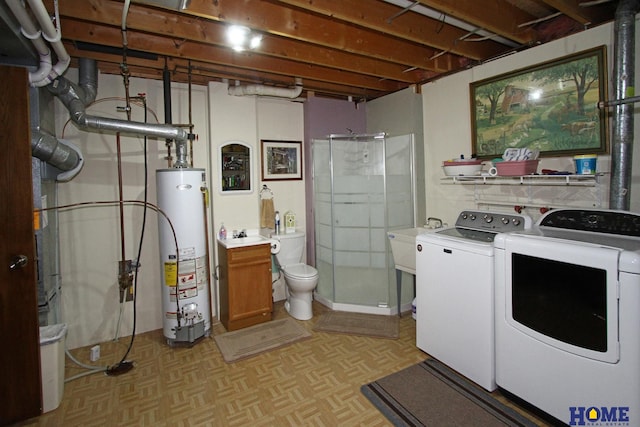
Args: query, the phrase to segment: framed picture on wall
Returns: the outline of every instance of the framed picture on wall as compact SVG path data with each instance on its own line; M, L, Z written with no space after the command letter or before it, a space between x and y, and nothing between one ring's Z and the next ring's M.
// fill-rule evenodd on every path
M601 46L551 61L479 81L470 83L472 142L472 153L479 158L500 157L507 148L526 148L539 151L541 156L556 156L604 153L608 151L607 110L597 108L598 101L607 101L606 46Z
M296 141L261 140L261 148L262 160L261 164L262 176L262 181L285 180L302 180L302 141Z

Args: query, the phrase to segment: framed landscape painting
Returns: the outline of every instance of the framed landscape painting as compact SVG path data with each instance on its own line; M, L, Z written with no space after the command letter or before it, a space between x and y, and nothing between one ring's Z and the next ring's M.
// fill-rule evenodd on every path
M602 46L537 65L476 82L470 83L472 138L472 153L479 158L501 157L506 148L526 148L539 151L541 156L556 156L605 153L608 148L607 116L606 110L597 108L598 101L607 101L606 48Z

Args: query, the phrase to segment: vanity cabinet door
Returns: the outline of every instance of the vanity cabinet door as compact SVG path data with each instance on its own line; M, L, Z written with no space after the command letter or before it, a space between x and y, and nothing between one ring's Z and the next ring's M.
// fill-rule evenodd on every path
M220 277L221 320L228 331L239 329L271 320L273 307L271 276L271 260L270 245L262 244L236 248L227 249L220 245Z

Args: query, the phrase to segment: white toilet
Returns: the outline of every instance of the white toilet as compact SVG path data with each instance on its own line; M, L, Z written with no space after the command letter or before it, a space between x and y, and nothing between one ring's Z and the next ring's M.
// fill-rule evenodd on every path
M312 304L313 292L318 282L318 271L314 268L306 264L302 263L305 247L305 235L302 231L276 235L272 235L272 238L278 240L280 243L279 251L275 254L279 265L284 275L287 291L287 300L285 303L285 308L290 315L296 319L301 320L308 320L313 317Z

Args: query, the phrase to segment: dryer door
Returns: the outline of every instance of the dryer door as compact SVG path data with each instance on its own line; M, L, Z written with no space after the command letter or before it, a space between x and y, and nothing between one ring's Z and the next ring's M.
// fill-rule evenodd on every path
M619 250L588 243L527 236L513 236L505 238L505 296L506 320L511 326L544 343L569 352L596 360L615 363L619 360L618 327L618 268Z

